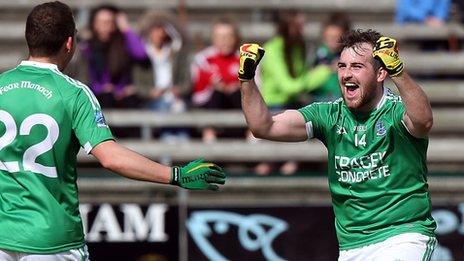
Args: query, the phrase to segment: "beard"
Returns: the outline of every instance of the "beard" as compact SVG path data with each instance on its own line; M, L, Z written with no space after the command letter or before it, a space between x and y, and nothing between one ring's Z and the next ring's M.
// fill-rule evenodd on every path
M347 99L345 94L344 96L343 94L343 98L345 102L345 103L350 110L356 112L366 112L374 108L376 106L372 103L374 103L376 98L376 86L372 87L374 85L366 85L366 87L362 88L363 87L359 87L359 96L354 99Z

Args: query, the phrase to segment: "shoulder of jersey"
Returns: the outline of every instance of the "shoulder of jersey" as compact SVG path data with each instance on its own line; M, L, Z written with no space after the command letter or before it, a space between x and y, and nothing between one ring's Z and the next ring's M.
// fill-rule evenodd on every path
M395 94L396 93L394 93L389 89L387 89L386 99L392 102L402 102L402 100L400 96Z
M79 81L72 78L64 74L58 70L53 70L54 74L55 73L56 77L58 77L62 80L66 81L69 85L70 86L74 87L73 90L80 91L86 95L88 99L91 103L93 108L95 109L99 109L100 107L98 101L93 93L88 86Z
M13 67L15 68L12 68L1 73L0 72L0 77L2 77L11 73L15 71L18 67Z
M76 87L80 89L85 88L87 89L90 88L81 82L65 74L58 70L53 69L54 75L61 80L65 81L68 84L74 87Z

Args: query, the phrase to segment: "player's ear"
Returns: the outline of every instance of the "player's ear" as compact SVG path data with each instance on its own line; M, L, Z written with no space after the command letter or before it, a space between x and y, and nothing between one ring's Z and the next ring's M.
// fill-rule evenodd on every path
M386 70L382 65L378 70L377 73L377 82L382 82L387 78L388 74L388 72Z
M73 51L74 47L74 38L72 37L68 37L66 41L65 42L65 49L67 53L69 53Z

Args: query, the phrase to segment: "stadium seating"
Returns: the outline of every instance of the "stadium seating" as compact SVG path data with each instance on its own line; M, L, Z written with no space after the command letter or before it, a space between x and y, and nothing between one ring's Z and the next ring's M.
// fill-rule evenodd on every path
M149 9L166 10L178 10L180 2L188 14L189 21L187 30L190 36L204 40L209 39L211 22L218 18L225 16L231 17L238 22L243 41L255 41L262 42L272 36L275 30L271 20L277 10L297 9L309 15L309 20L305 27L305 34L307 39L314 42L318 39L322 22L328 13L334 11L345 11L353 21L356 28L375 28L384 34L393 36L402 41L402 48L410 70L415 73L433 73L447 75L454 75L459 72L459 66L464 60L464 54L455 54L437 53L429 54L414 52L407 52L410 41L435 40L446 41L450 35L459 38L464 38L464 27L454 21L443 28L438 29L417 25L400 26L392 24L395 1L385 0L375 2L359 0L352 1L344 0L313 1L293 0L289 1L279 0L268 1L264 0L246 1L248 0L226 1L196 0L151 1L147 0L135 0L129 1L120 0L111 2L119 6L130 15L134 24L142 13ZM24 21L28 11L35 5L43 1L14 1L0 0L1 11L0 28L0 71L10 68L26 56L26 47L23 41L24 33ZM79 30L84 27L91 7L104 1L79 0L81 1L63 1L74 7ZM423 62L431 59L435 60L433 64Z

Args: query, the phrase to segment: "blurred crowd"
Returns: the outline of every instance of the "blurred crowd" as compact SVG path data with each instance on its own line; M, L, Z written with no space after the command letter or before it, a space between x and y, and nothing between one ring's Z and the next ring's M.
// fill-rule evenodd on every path
M242 43L239 29L233 20L225 18L211 23L209 43L198 43L188 37L186 13L181 10L177 12L157 11L148 11L136 21L129 21L128 16L116 6L105 4L93 8L88 16L87 27L79 33L79 51L77 64L82 67L75 76L89 86L97 97L103 109L139 109L144 108L159 112L181 113L190 110L238 110L241 106L239 83L237 76L239 61L238 47ZM297 11L287 11L275 13L275 36L262 43L267 53L258 69L257 83L267 104L273 112L301 107L313 102L335 100L341 96L336 73L338 59L340 52L339 37L352 27L350 19L345 13L328 13L321 28L318 43L309 44L305 38L305 27L307 23L305 15ZM397 0L395 22L399 24L412 23L419 23L435 27L443 26L449 20L451 0ZM259 142L246 131L222 130L211 126L198 131L180 128L161 129L158 134L161 139L173 140L185 140L195 136L208 143L216 141L218 137L242 137L251 142ZM279 167L281 173L291 175L299 168L297 162L284 162L279 164L261 163L255 166L255 173L265 176ZM130 136L130 132L115 132L116 136Z

